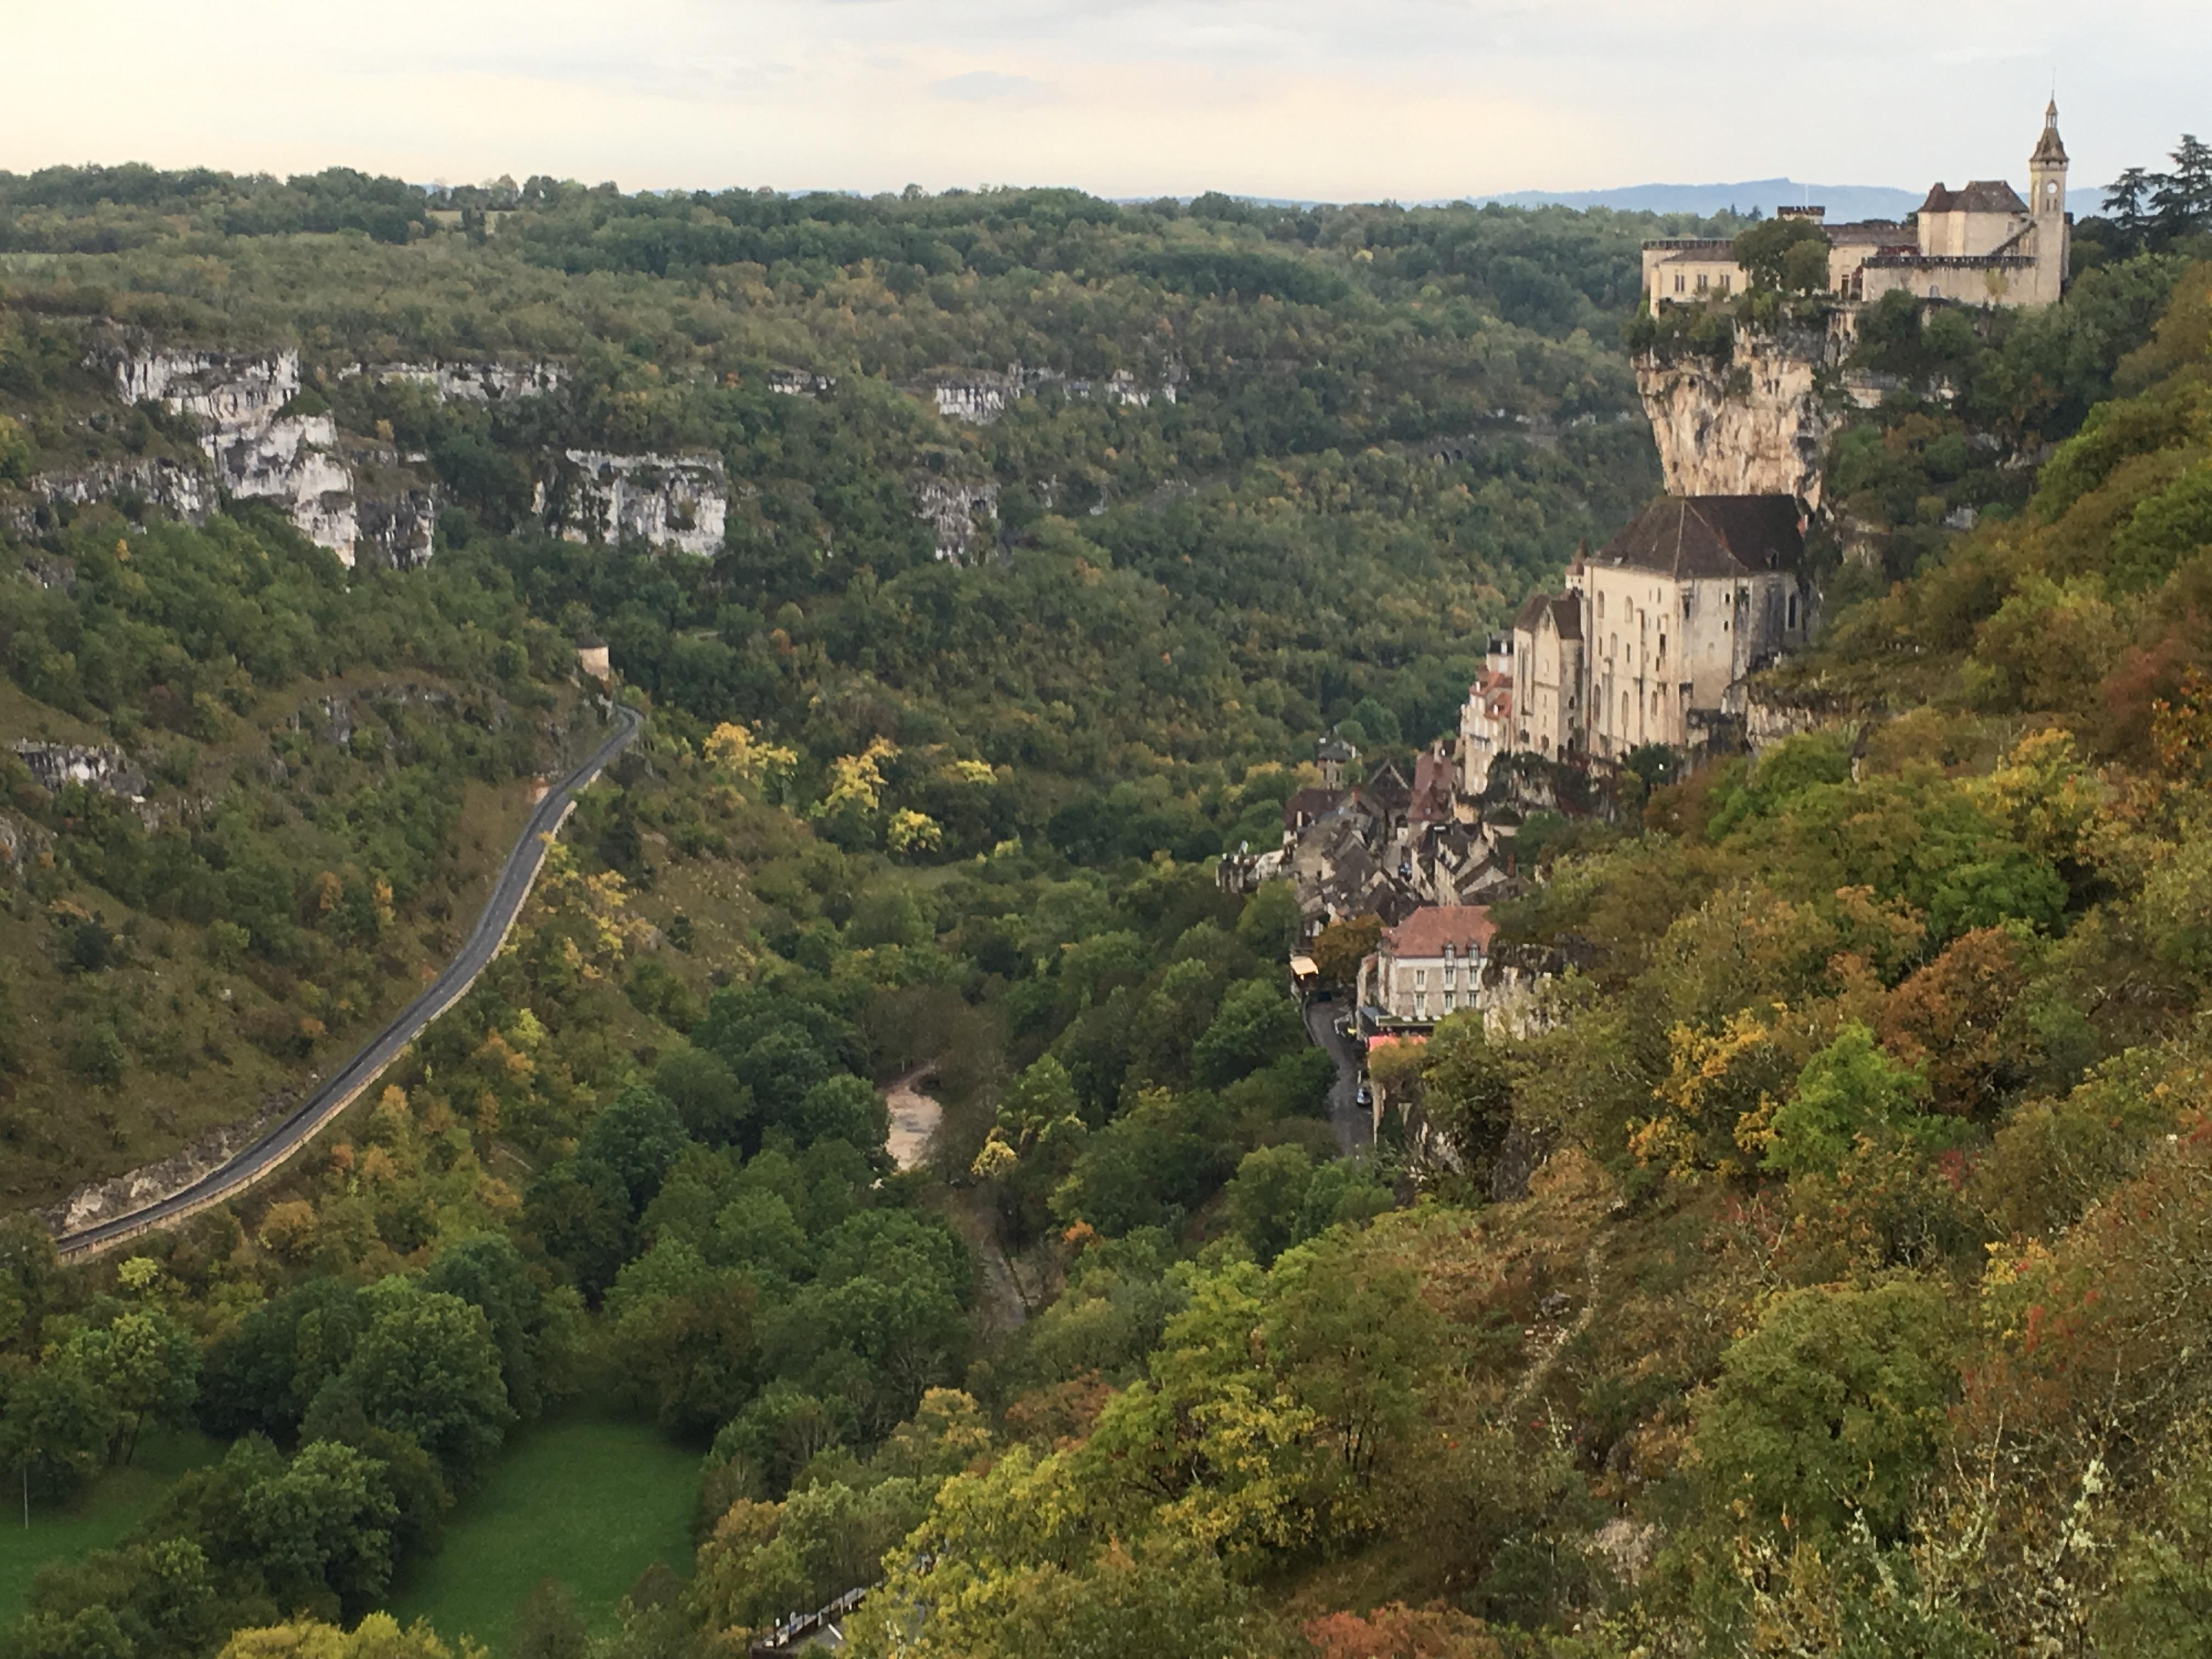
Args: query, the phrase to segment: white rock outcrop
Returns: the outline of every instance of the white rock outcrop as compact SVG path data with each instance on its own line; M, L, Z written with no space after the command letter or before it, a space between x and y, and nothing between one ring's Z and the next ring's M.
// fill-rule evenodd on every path
M96 501L135 500L162 509L187 522L200 523L215 509L216 491L213 477L209 469L163 456L94 463L81 468L39 474L31 478L15 498L0 506L0 523L21 537L36 536L45 526L41 508L61 504L81 506Z
M155 402L193 418L222 487L234 495L278 500L303 533L351 566L358 532L352 472L337 453L337 434L330 416L284 413L302 388L300 359L295 350L258 355L173 350L125 353L113 365L118 394L128 403Z
M362 371L380 382L411 382L431 387L442 401L492 403L556 392L565 377L561 364L545 362L512 363L492 362L439 363L392 363L365 366Z
M701 556L712 556L722 547L730 501L729 485L721 457L707 453L624 454L573 449L562 452L537 488L535 510L549 528L570 541L600 543L634 539Z
M999 487L990 481L957 480L925 472L910 478L909 489L917 517L930 526L934 539L934 555L939 560L965 562L975 550L982 534L982 521L996 518Z
M1166 377L1157 386L1146 385L1127 370L1117 370L1102 380L1071 376L1050 368L1028 368L1015 362L1004 371L975 370L955 373L927 382L924 387L941 417L982 425L998 419L1014 401L1055 387L1070 399L1102 401L1122 406L1147 406L1155 400L1176 403L1181 366L1170 363Z
M1820 506L1822 462L1840 413L1826 384L1848 349L1848 339L1835 330L1774 336L1739 331L1727 362L1693 354L1645 352L1635 361L1638 387L1658 450L1667 490L1671 495L1791 495L1815 511Z

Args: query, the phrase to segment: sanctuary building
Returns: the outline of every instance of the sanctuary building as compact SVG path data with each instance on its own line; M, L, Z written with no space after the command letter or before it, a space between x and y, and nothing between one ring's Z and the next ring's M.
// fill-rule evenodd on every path
M1956 191L1936 182L1911 220L1903 224L1878 221L1828 224L1822 207L1780 208L1779 216L1803 218L1818 226L1830 240L1829 289L1848 302L1873 302L1892 290L1980 306L2042 307L2060 300L2069 276L2071 216L2066 210L2067 155L2059 135L2055 100L2046 108L2044 127L2028 160L2029 193L2026 200L2005 180L1975 180ZM1650 305L1697 303L1741 294L1750 283L1727 240L1675 238L1646 241L1643 254L1644 290Z

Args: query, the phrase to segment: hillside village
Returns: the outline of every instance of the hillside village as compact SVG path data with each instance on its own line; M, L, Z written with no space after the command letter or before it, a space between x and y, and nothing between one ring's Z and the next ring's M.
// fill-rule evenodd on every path
M1761 701L1756 678L1810 641L1822 598L1807 563L1808 539L1821 517L1818 474L1838 416L1813 385L1854 336L1857 314L1890 293L1905 293L1929 307L2045 307L2062 298L2068 281L2071 218L2065 207L2066 156L2053 101L2029 159L2029 200L2000 180L1932 187L1913 223L1827 224L1818 205L1783 211L1819 228L1830 242L1826 331L1791 374L1697 386L1690 394L1708 403L1688 441L1667 429L1685 370L1679 361L1648 351L1637 367L1666 472L1667 489L1601 548L1581 547L1568 562L1562 592L1534 592L1490 645L1451 741L1439 741L1414 760L1410 777L1393 759L1346 783L1357 751L1334 736L1316 751L1322 781L1285 802L1281 848L1224 861L1223 883L1242 891L1269 878L1294 883L1304 932L1292 971L1310 988L1319 981L1313 951L1326 929L1373 917L1382 929L1350 989L1355 1022L1368 1044L1417 1039L1439 1019L1471 1008L1516 1031L1540 1016L1533 991L1565 964L1558 952L1498 950L1488 905L1520 885L1514 840L1531 811L1609 811L1632 757L1650 777L1749 749L1791 729L1792 714ZM1643 251L1645 308L1720 307L1748 294L1753 281L1726 240L1655 239ZM1753 342L1750 354L1794 355L1787 342ZM1748 487L1723 494L1705 488L1718 477Z

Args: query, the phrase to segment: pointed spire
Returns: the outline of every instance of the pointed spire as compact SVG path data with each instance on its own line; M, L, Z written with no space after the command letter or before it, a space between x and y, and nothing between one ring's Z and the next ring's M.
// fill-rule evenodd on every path
M2068 159L2057 127L2057 110L2054 94L2046 108L2045 126L2031 156L2031 166L2048 164L2064 166Z

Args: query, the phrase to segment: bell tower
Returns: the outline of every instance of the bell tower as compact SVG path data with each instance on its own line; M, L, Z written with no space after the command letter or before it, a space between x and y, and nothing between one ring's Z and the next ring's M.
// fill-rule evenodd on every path
M2054 98L2047 106L2043 131L2030 158L2031 210L2035 232L2036 269L2033 282L2037 303L2053 303L2061 298L2070 274L2070 228L2066 210L2067 155L2057 128L2057 108Z

